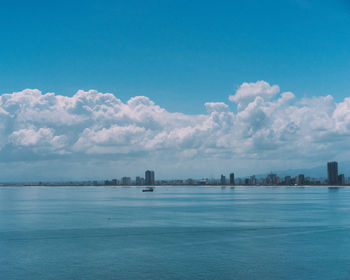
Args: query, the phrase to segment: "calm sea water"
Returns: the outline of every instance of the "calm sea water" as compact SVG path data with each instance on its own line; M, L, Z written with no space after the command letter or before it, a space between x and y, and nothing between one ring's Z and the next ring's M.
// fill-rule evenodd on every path
M294 187L159 187L152 193L142 193L141 188L99 187L2 187L0 191L0 279L17 279L198 279L350 279L350 188L333 189L325 187L300 188Z

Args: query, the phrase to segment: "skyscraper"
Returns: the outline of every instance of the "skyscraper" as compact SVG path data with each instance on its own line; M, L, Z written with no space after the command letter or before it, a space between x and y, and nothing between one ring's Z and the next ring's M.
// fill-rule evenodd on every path
M220 184L223 185L227 184L226 183L226 179L224 175L222 173L221 175Z
M235 182L234 173L231 173L230 176L230 185L235 185Z
M338 183L338 163L334 161L335 162L329 162L327 163L328 179L328 184L331 185L337 185Z
M345 179L344 174L340 174L339 176L338 174L338 184L340 185L344 185L345 183Z
M304 174L299 174L296 179L298 180L296 180L298 185L304 185L305 183L305 181Z
M148 170L145 173L145 185L154 185L155 183L155 178L154 171Z
M287 185L291 185L291 176L285 176L284 184L285 183Z

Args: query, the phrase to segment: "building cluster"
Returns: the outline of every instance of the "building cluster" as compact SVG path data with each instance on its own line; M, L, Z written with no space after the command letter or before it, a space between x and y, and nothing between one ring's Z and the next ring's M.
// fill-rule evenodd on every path
M137 176L134 180L130 177L123 177L119 180L117 179L107 180L103 182L91 181L83 183L86 185L101 185L124 186L130 186L134 185L139 186L169 185L169 186L188 185L219 185L223 186L228 185L232 186L237 185L255 186L256 185L288 185L292 186L297 185L297 186L314 185L341 185L350 184L350 181L345 180L344 174L338 174L338 162L327 162L327 179L317 178L313 178L300 174L296 176L287 176L281 177L272 172L266 176L257 176L253 175L245 178L235 178L234 172L230 173L228 179L223 173L218 179L214 178L193 179L191 178L184 180L179 179L169 180L155 180L155 172L152 170L146 170L144 177Z
M151 170L146 170L145 173L145 177L143 177L137 176L135 180L134 181L130 178L132 177L122 177L120 180L120 182L118 179L106 180L104 183L104 185L117 185L126 186L137 185L141 186L145 185L147 186L151 186L155 185L155 172Z
M258 178L254 175L250 176L246 178L239 178L235 179L234 174L235 173L231 173L228 181L223 173L218 181L216 183L222 185L341 185L350 184L349 180L346 183L344 174L338 174L338 163L334 161L335 162L327 162L327 179L324 179L307 177L303 174L300 174L294 177L290 176L280 177L272 172L265 177ZM215 184L215 181L211 183Z

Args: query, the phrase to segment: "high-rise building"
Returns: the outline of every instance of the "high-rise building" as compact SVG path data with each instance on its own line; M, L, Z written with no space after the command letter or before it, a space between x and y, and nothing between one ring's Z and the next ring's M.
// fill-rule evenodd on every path
M305 179L304 174L299 174L296 179L297 179L296 182L297 180L297 185L304 185L305 183Z
M135 181L136 185L141 185L141 177L137 176Z
M155 177L154 173L155 175L154 171L148 170L145 173L145 185L154 185L155 183Z
M230 185L235 185L235 180L234 173L231 173L230 176Z
M131 178L129 177L122 177L121 182L122 185L127 186L131 185Z
M344 174L340 174L339 176L338 174L338 184L340 185L344 185L345 183L345 179Z
M337 185L338 183L338 163L334 161L335 162L329 162L327 163L328 179L328 184L331 185Z
M285 180L284 181L285 185L291 185L291 176L285 176Z
M275 174L272 173L268 174L268 175L266 179L266 183L269 185L276 185L277 183L277 175Z
M308 175L308 177L306 177L304 182L306 186L307 185L310 185L311 183L311 179Z
M222 174L221 173L220 183L221 185L225 185L226 183L226 179L224 175Z
M250 176L249 183L251 185L256 185L257 181L255 175L251 175L253 176Z

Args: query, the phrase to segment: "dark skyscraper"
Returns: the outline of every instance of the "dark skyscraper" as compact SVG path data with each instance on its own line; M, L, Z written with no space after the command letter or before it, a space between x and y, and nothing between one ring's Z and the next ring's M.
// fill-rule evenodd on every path
M235 182L234 173L231 173L230 176L230 185L235 185Z
M304 174L299 174L297 177L297 184L300 185L304 185L305 183L305 179Z
M226 183L226 179L224 175L222 173L221 177L220 182L221 185L225 185Z
M155 178L154 171L147 170L145 173L145 185L154 185L155 183Z
M338 183L338 163L336 162L329 162L327 163L328 179L328 184L331 185L337 185Z

